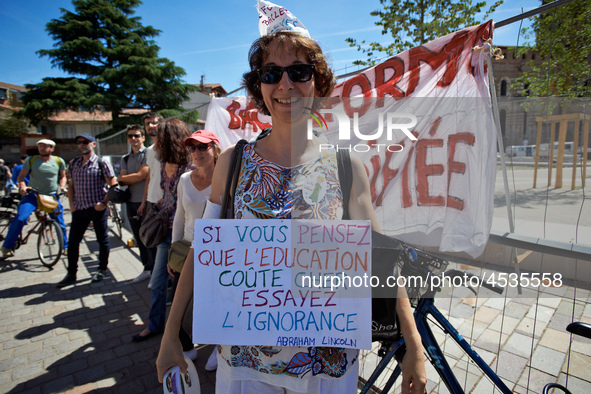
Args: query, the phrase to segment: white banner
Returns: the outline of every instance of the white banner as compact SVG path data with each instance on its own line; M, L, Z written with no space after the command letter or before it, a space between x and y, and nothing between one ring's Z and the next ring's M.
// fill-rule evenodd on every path
M372 201L383 232L419 246L436 246L443 251L466 252L475 257L482 253L488 240L494 205L494 188L496 173L496 131L488 86L486 59L490 50L481 48L492 36L493 25L491 21L478 26L468 28L406 51L337 85L333 96L343 98L330 109L343 111L350 123L350 139L343 140L335 117L325 111L317 110L327 123L321 130L331 143L360 156L369 174ZM271 121L248 109L245 98L212 99L206 127L225 137L225 142L234 143L241 138L249 139L258 132L259 123ZM399 128L391 133L386 132L388 124L405 122L411 124L409 118L398 119L389 114L413 115L417 120L405 133ZM353 132L357 124L360 133ZM384 131L380 131L380 119ZM369 138L374 132L377 137ZM239 103L240 109L233 108ZM410 133L416 140L409 138Z
M371 231L369 221L273 220L244 219L240 220L199 219L195 221L194 299L201 301L194 303L193 337L196 343L243 345L306 346L328 346L371 349ZM215 309L210 303L215 300Z
M271 117L260 113L254 107L254 103L250 101L245 97L228 97L226 98L212 98L209 106L205 128L216 133L220 140L222 150L227 148L242 139L250 140L259 134L264 129L271 127Z

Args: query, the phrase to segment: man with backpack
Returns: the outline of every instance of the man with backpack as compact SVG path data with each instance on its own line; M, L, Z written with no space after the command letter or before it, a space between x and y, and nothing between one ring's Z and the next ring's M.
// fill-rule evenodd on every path
M65 278L57 284L58 289L76 283L77 268L79 256L79 247L88 226L92 221L99 246L99 268L92 277L92 282L97 282L105 279L110 247L107 222L108 216L107 205L108 201L106 185L111 186L116 183L114 172L110 163L95 154L96 140L91 134L84 133L77 136L75 140L79 150L82 155L73 159L70 163L68 169L68 176L70 180L68 188L68 195L72 217L68 254L68 272Z
M19 205L16 218L12 221L4 242L0 250L0 259L14 256L14 246L23 227L28 221L29 217L38 206L37 194L27 194L27 189L32 186L39 194L54 196L58 202L57 210L49 215L61 226L64 239L64 247L68 247L68 241L63 213L63 207L57 195L59 191L65 190L67 180L65 163L62 158L52 155L55 147L55 142L48 139L42 139L37 142L39 154L26 159L17 179L19 191L23 197ZM30 178L29 185L24 181L28 174Z
M127 138L132 151L121 159L121 173L117 180L120 185L129 185L128 189L130 194L129 199L126 203L127 214L134 237L139 249L142 263L144 267L142 273L132 281L136 283L140 282L146 279L150 278L153 265L153 261L148 254L148 250L142 241L139 234L143 216L138 211L142 202L144 193L145 181L149 173L148 167L146 165L146 149L144 145L145 137L145 133L141 126L136 124L128 126L127 131Z

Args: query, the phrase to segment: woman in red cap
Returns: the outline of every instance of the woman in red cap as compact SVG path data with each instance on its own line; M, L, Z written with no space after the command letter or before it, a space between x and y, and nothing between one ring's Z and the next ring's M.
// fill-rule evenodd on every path
M216 134L207 130L197 130L183 142L190 154L193 164L196 168L190 172L183 173L179 179L177 194L178 194L177 207L173 223L172 234L172 243L185 241L191 245L194 237L194 227L195 219L201 218L210 195L214 168L218 157L221 152L220 143ZM182 345L184 355L193 360L197 357L197 352L194 347L190 332L188 333L181 327L179 334L179 339ZM174 277L173 290L176 289L182 266L172 267L168 265L168 272ZM206 370L213 371L217 366L217 359L214 351L206 364Z

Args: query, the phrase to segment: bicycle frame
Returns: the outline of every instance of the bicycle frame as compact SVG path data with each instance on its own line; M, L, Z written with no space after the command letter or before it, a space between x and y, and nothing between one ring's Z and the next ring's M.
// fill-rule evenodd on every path
M41 224L46 221L50 219L48 214L40 211L37 208L34 212L37 219L37 223L31 228L26 231L26 234L23 238L23 233L26 227L23 227L20 236L19 234L19 239L21 244L26 244L31 234L39 234L41 228Z
M441 313L435 306L431 297L427 299L421 299L415 313L415 319L417 327L422 339L423 345L432 360L432 363L437 370L443 381L452 393L463 393L464 391L454 374L432 332L427 319L428 315L431 315L443 329L445 334L450 336L463 350L470 358L489 378L496 387L502 392L508 394L513 393L461 335Z
M431 363L436 369L443 382L452 393L464 393L464 390L458 381L444 355L429 325L429 314L440 326L446 335L450 336L470 358L490 379L497 389L506 394L511 394L512 392L470 345L434 305L434 298L421 298L414 313L415 321L422 340L423 346L430 358ZM391 345L360 393L363 394L367 393L372 385L383 372L396 353L401 351L403 355L405 348L404 338ZM402 372L398 364L381 391L386 394L393 386L396 380Z

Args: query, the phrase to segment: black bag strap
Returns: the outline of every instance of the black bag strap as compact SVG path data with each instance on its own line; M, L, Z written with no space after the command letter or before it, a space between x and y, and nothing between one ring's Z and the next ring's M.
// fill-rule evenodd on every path
M348 150L337 150L336 157L337 157L338 175L340 185L343 198L343 215L342 220L350 220L349 209L349 203L351 191L352 183L352 167L351 162L350 155Z
M234 195L237 185L241 166L242 156L244 147L248 142L242 138L235 146L231 156L230 165L228 172L224 196L222 200L222 210L220 216L221 219L234 219Z

